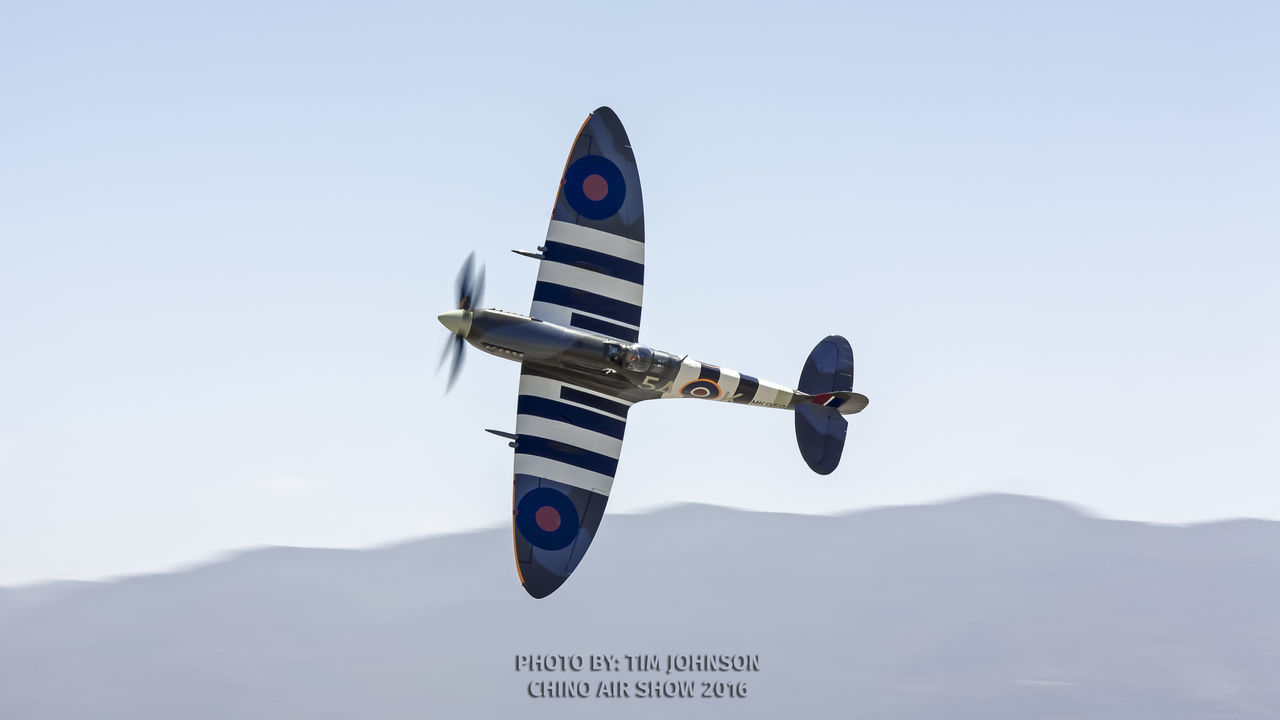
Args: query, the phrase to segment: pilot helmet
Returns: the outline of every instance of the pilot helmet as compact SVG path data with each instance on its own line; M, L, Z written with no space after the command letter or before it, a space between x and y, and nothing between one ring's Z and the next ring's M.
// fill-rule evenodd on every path
M623 362L626 368L634 372L643 372L649 369L653 360L653 350L643 345L634 344L627 346L623 354Z

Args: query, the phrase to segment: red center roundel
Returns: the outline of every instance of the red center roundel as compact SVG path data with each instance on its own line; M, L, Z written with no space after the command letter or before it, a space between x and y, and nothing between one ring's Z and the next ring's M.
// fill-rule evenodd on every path
M609 188L608 183L605 178L598 174L591 174L583 180L582 187L583 194L590 200L594 202L598 202L604 199L608 193Z
M537 527L545 532L553 532L560 527L561 521L560 515L556 509L548 505L538 509L535 514L535 520Z

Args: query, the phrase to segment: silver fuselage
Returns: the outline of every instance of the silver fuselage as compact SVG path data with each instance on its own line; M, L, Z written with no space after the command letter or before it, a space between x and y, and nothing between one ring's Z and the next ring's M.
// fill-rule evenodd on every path
M808 396L791 388L755 378L733 370L699 362L686 356L653 349L578 329L499 310L475 310L446 313L440 319L449 329L465 338L468 343L486 353L531 365L548 373L555 373L576 384L633 402L650 399L688 397L786 409ZM643 356L638 362L628 364L625 359L629 352Z

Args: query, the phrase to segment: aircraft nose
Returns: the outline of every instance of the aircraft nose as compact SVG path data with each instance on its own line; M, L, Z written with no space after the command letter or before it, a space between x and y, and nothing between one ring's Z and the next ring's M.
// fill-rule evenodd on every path
M438 316L439 322L452 333L464 338L468 335L470 329L472 317L470 312L459 309L447 312Z

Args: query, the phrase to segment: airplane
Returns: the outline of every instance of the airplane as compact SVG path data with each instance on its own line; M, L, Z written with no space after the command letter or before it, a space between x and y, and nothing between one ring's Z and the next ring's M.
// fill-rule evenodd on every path
M807 358L796 389L639 343L644 274L645 234L640 182L632 147L617 114L602 106L588 116L575 139L561 177L545 242L534 251L512 251L540 261L529 315L480 308L485 275L474 268L474 254L462 265L457 284L457 308L439 315L439 320L453 335L449 388L460 372L465 342L487 353L521 363L515 433L487 430L508 439L514 451L513 534L518 573L523 588L534 598L545 598L561 586L576 569L598 531L616 474L629 410L635 403L654 399L691 398L794 411L797 442L804 461L818 474L830 474L840 462L847 430L846 416L862 411L870 401L853 390L853 354L848 340L836 334L822 339ZM442 365L452 346L446 344Z

